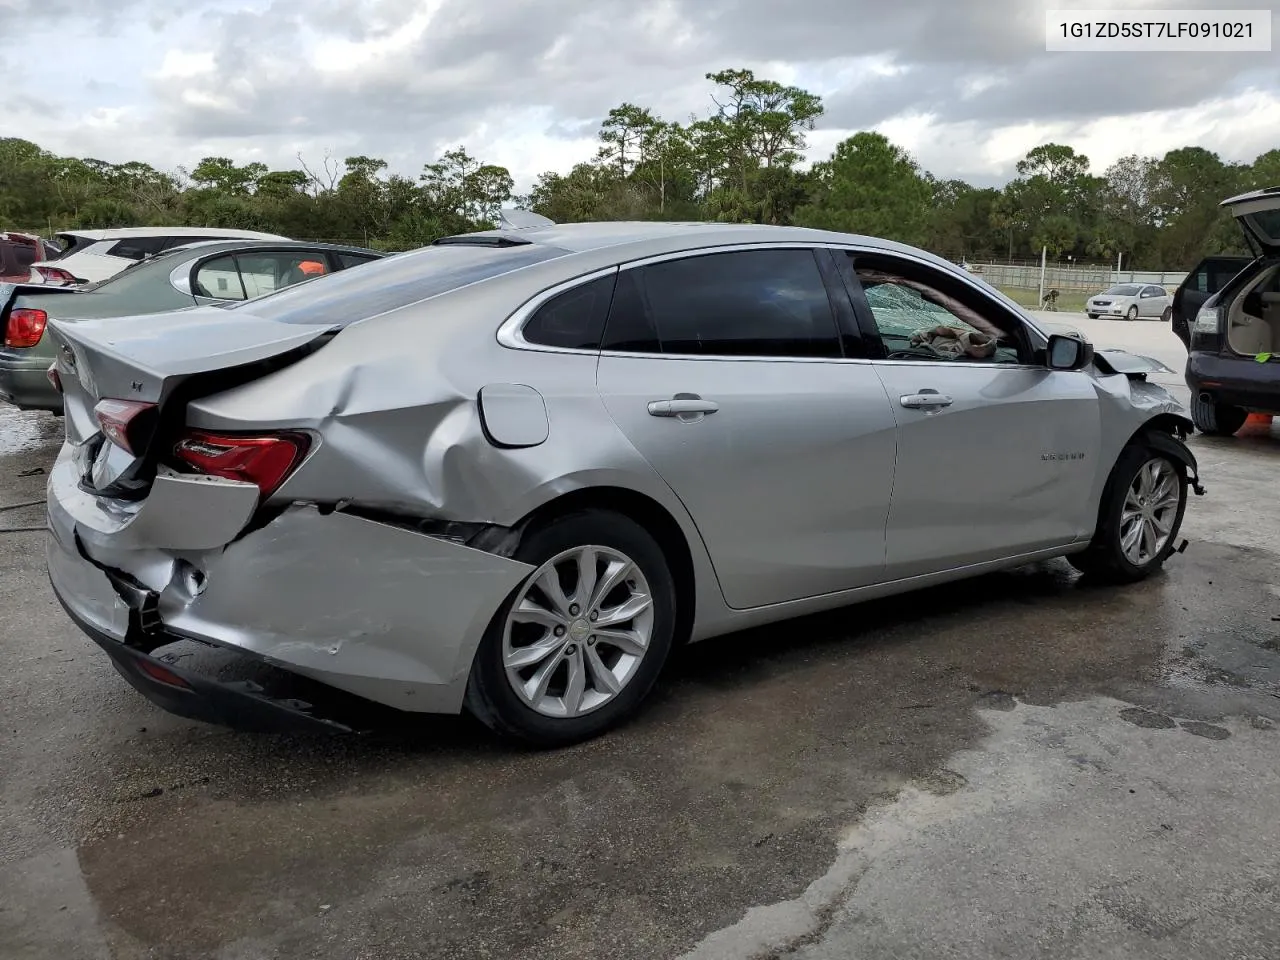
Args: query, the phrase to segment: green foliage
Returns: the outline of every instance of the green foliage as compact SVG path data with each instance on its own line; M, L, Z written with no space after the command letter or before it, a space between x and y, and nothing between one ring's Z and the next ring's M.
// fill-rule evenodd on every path
M839 143L831 160L814 165L814 186L809 201L796 212L797 223L818 228L875 236L920 246L927 243L934 190L910 156L879 133L861 132Z
M805 90L758 77L748 69L727 69L706 75L713 87L705 115L674 123L631 101L611 109L600 125L596 156L565 171L543 172L526 197L514 198L511 172L454 147L427 164L416 178L391 173L384 159L359 155L281 171L224 157L205 157L188 171L162 172L139 160L116 165L92 158L59 157L24 139L0 137L0 227L50 233L67 228L178 224L258 229L300 238L345 241L394 250L423 245L443 235L491 227L503 206L516 203L560 222L599 220L710 220L798 225L868 234L915 244L952 259L1038 258L1044 246L1053 257L1112 262L1119 253L1130 267L1185 269L1206 253L1243 251L1242 234L1218 203L1236 192L1280 184L1280 148L1263 154L1251 165L1232 165L1202 147L1175 149L1161 158L1128 155L1095 176L1088 158L1065 144L1039 144L1017 163L1017 176L1000 190L933 178L904 150L876 132L859 132L839 144L831 156L802 169L808 134L823 113L821 98Z

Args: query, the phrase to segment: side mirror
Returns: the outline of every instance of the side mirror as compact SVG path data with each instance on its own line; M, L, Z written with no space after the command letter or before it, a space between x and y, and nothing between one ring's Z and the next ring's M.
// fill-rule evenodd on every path
M1050 335L1046 349L1046 365L1049 369L1069 371L1079 370L1089 365L1093 359L1093 345L1074 336Z

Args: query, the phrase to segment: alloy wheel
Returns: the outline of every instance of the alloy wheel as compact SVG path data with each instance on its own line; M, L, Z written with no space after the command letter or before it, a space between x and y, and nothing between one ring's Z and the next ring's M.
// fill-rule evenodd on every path
M1152 458L1141 466L1130 483L1122 509L1120 527L1120 546L1127 560L1136 567L1145 566L1161 554L1168 543L1182 497L1182 485L1178 474L1170 462L1162 458Z
M523 703L541 715L571 719L593 711L613 700L633 678L649 648L654 626L654 609L651 589L638 565L618 549L597 545L584 545L561 552L538 567L518 593L505 622L502 646L503 665L509 684Z

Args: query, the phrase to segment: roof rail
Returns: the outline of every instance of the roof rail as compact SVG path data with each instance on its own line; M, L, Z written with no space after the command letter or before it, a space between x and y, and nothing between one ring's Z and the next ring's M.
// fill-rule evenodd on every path
M531 211L515 209L504 209L500 211L498 228L506 230L522 230L543 228L556 225L555 222Z

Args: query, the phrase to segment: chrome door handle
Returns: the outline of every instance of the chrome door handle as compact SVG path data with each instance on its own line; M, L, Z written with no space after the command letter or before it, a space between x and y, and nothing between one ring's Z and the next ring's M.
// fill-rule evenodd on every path
M650 415L657 417L679 417L691 415L712 414L719 409L718 404L713 401L697 398L681 398L649 402L647 408Z
M951 397L935 393L923 393L900 396L900 402L903 407L911 409L924 409L949 406L954 402Z

